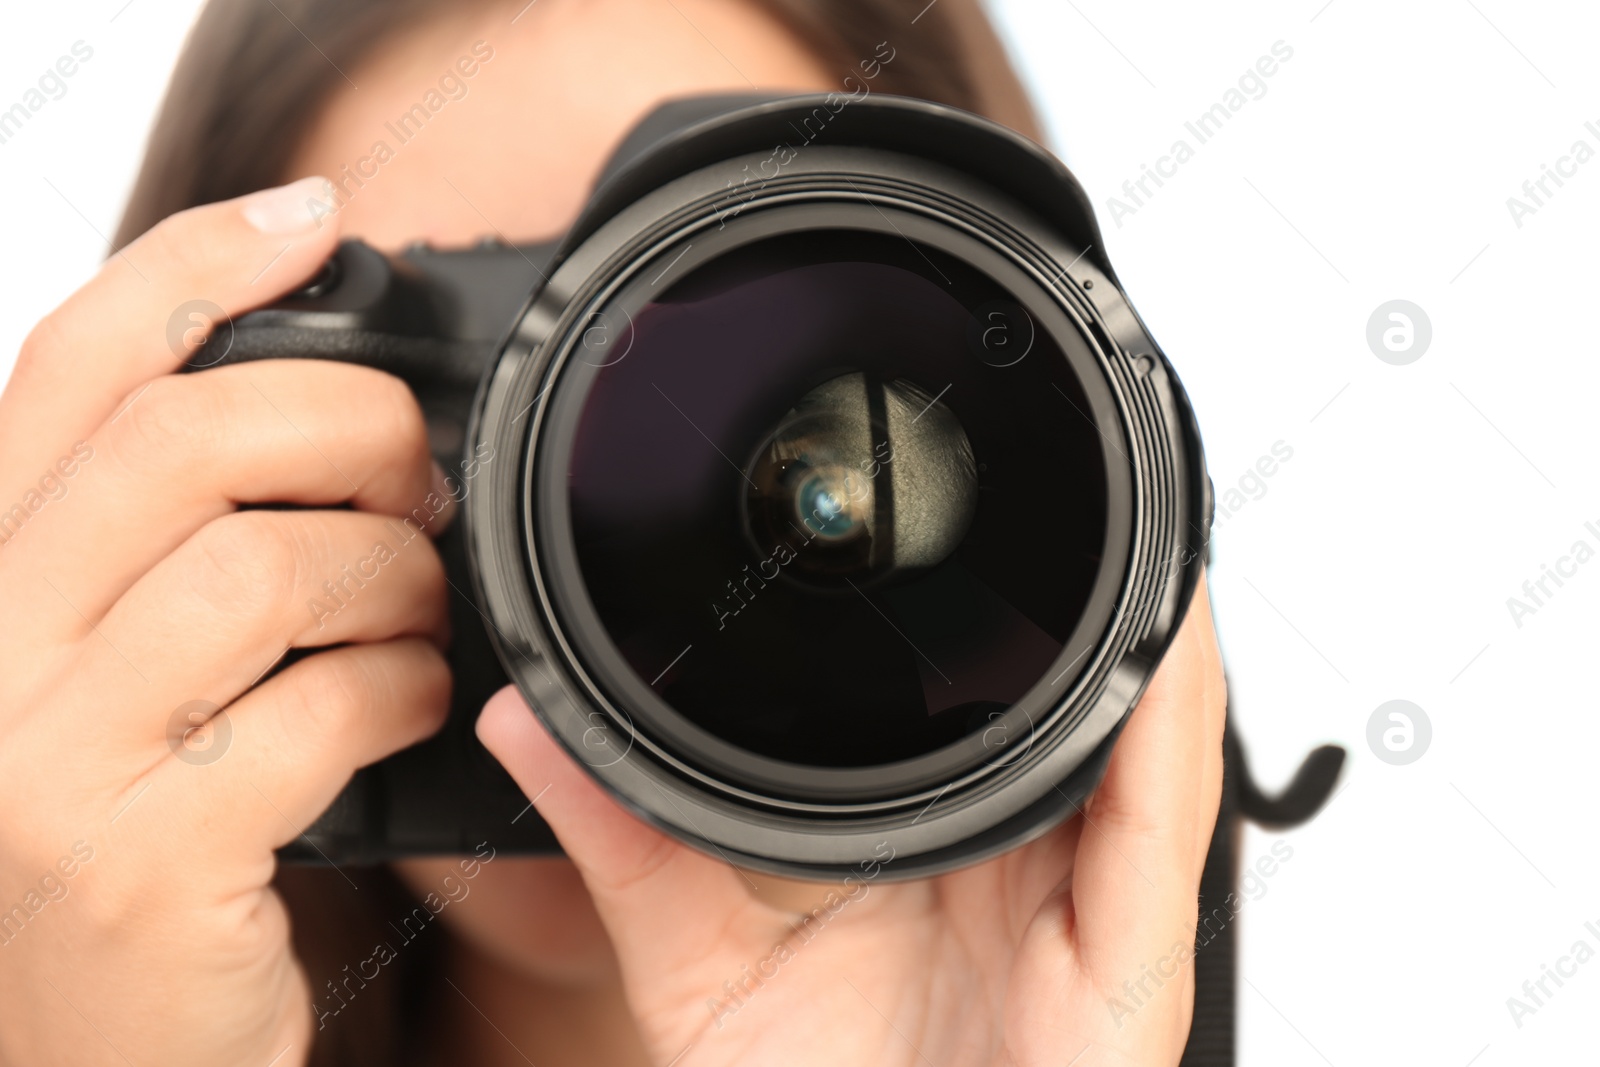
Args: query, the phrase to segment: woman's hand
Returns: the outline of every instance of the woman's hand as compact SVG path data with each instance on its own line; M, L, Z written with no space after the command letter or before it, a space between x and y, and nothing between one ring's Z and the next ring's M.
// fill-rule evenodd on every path
M1107 775L1082 816L1006 856L947 876L906 884L874 884L870 873L848 890L747 876L667 838L619 809L551 740L512 689L497 694L480 718L478 733L536 803L583 876L619 955L629 1000L655 1063L680 1067L781 1064L1063 1067L1074 1065L1172 1066L1183 1052L1193 1005L1192 947L1200 876L1219 805L1225 692L1204 582L1182 627L1114 750Z
M308 278L334 249L336 225L317 226L306 205L327 193L314 181L178 214L131 245L31 333L0 406L0 600L4 608L0 688L0 1064L296 1065L305 1059L312 1030L310 989L288 947L286 910L270 888L274 848L294 839L332 800L354 770L435 731L447 709L445 581L427 536L448 520L447 501L435 491L422 414L402 382L375 371L343 364L276 361L173 374L208 325L182 306L209 299L229 316L270 301ZM255 686L290 647L342 646L304 659ZM237 510L257 501L345 510Z

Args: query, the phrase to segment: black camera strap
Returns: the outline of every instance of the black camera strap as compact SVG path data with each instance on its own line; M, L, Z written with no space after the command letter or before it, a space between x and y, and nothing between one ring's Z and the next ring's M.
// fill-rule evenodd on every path
M1314 817L1332 794L1344 762L1345 750L1336 746L1321 746L1308 754L1286 789L1274 798L1264 795L1253 779L1238 735L1230 726L1224 737L1224 777L1220 809L1201 879L1195 949L1195 1002L1191 1032L1179 1067L1231 1067L1235 1062L1238 942L1237 924L1240 844L1245 821L1270 829L1290 828Z

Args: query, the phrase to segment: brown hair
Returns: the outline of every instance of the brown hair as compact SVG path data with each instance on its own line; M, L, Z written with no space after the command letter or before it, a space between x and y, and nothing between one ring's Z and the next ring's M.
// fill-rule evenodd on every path
M278 183L318 106L344 84L344 75L400 30L437 15L440 6L428 0L210 0L194 26L172 78L114 244L118 249L168 215L192 206L233 197ZM891 41L899 54L874 88L882 92L935 100L982 114L1038 140L1037 122L1026 94L978 0L751 0L789 26L827 64L848 72L881 41Z
M173 75L115 241L119 248L163 218L188 207L241 195L280 182L316 108L344 84L344 76L398 32L438 15L434 0L211 0L197 20ZM876 91L928 99L974 111L1039 140L1036 119L999 39L977 0L751 0L786 24L828 65L847 72L887 39L898 53L874 87ZM344 873L329 869L286 868L275 881L294 918L294 942L317 1004L344 1003L337 988L349 990L349 971L391 936L386 923L411 913L417 903L393 873L383 868L350 872L363 891L353 892ZM382 981L364 986L315 1037L310 1063L344 1067L411 1063L421 1043L416 1032L431 982L448 950L447 933L429 931L387 967Z

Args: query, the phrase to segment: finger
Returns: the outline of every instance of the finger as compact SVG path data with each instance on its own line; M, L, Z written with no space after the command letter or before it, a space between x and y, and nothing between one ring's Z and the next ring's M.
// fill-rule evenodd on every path
M6 506L21 497L21 490L112 415L141 385L176 368L203 335L209 314L200 300L227 317L270 302L309 278L335 249L338 225L323 223L310 209L312 202L332 203L325 179L309 178L287 186L184 211L169 218L106 261L96 276L38 324L25 342L0 405L0 486ZM173 325L179 343L169 343L169 324Z
M426 536L406 533L395 521L352 511L257 511L235 512L209 523L135 585L86 640L82 678L105 691L125 691L131 699L98 711L97 728L112 736L163 738L172 709L196 700L226 707L289 649L417 635L443 645L448 633L447 586L439 556Z
M628 973L663 981L703 960L717 943L743 926L765 930L771 920L752 899L745 884L731 867L684 846L634 817L603 791L548 734L513 687L505 687L488 702L477 724L477 734L530 798L580 872Z
M42 572L77 611L58 613L67 637L96 621L143 575L197 530L243 503L277 502L326 506L348 501L358 508L404 518L432 535L450 521L452 501L430 460L425 420L414 396L401 380L370 368L341 363L273 360L154 380L134 405L94 434L73 479L54 481L62 496L7 543L5 580L22 581Z
M1207 651L1206 668L1214 697L1204 702L1205 717L1202 747L1203 758L1199 798L1196 852L1198 859L1197 877L1202 872L1219 812L1224 775L1223 744L1227 705L1226 684L1210 604L1206 577L1203 572L1188 612L1198 618L1203 650Z
M1206 813L1199 802L1208 761L1220 759L1220 743L1213 750L1207 738L1224 702L1216 645L1203 597L1197 597L1114 749L1105 778L1088 805L1071 887L1079 946L1091 958L1132 967L1169 949L1185 923L1192 925L1203 853L1202 830L1215 818L1215 805Z
M296 838L330 805L356 770L434 734L443 723L449 709L451 678L445 659L433 644L415 637L328 650L292 665L240 698L203 727L209 746L180 751L162 766L149 791L152 804L141 815L167 839L178 838L187 860L196 847L233 849L240 853L261 855Z

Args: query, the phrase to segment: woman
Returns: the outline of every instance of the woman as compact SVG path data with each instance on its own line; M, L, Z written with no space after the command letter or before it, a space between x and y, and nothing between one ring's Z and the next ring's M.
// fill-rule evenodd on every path
M1123 736L1087 815L1002 858L928 882L874 886L802 945L792 926L828 889L743 874L670 841L620 810L561 753L509 689L484 708L478 732L557 832L569 859L420 859L377 871L274 871L273 853L323 811L354 770L435 731L448 704L444 573L431 550L397 556L387 579L324 620L303 610L322 578L367 549L387 516L406 514L437 485L417 404L400 382L368 368L287 360L173 375L193 336L169 341L171 309L203 297L235 315L295 289L346 236L391 249L417 238L450 247L491 235L528 243L560 233L576 213L609 151L636 119L669 97L721 90L830 91L886 41L894 55L873 89L945 100L1034 132L1027 104L982 13L971 0L482 0L441 9L416 0L216 0L203 15L179 68L117 244L103 270L31 333L0 405L0 508L17 501L0 556L0 589L11 623L0 662L0 904L12 909L0 924L0 1063L307 1064L1176 1064L1190 1024L1195 897L1221 787L1222 679L1204 589ZM171 721L226 706L234 733L226 758L200 766L168 747ZM411 940L382 932L428 897L449 899L437 928ZM402 141L384 131L421 101L431 117ZM384 940L402 942L373 978L351 979ZM778 977L752 984L749 968L782 951ZM327 648L270 675L287 648Z

